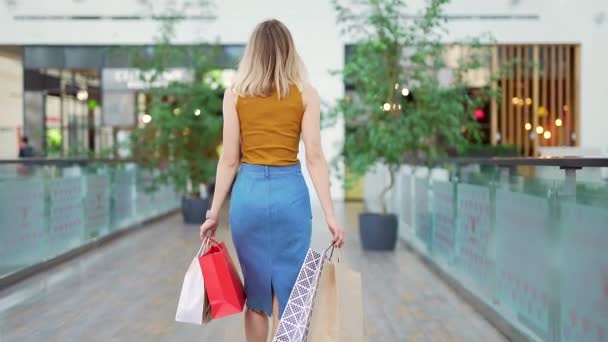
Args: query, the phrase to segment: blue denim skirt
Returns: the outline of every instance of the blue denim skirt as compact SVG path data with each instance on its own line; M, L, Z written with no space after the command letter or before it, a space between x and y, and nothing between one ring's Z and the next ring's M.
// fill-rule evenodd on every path
M312 214L309 193L299 164L288 166L267 166L242 163L232 190L230 205L230 224L232 237L243 274L248 308L272 316L272 297L274 292L278 300L280 318L284 309L311 242Z

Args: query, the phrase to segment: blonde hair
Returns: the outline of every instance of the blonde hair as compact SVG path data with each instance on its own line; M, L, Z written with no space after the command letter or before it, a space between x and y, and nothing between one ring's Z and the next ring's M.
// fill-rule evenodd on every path
M279 99L288 96L291 83L302 89L305 76L305 68L296 50L291 34L285 25L279 21L274 19L265 21L257 25L250 38L240 63L232 85L232 90L235 94L245 97L261 96L265 97L270 96L275 89Z

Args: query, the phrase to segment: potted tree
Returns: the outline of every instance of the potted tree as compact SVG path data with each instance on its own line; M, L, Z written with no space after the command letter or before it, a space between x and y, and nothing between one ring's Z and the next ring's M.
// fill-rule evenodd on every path
M397 238L398 221L395 215L388 212L387 195L394 186L396 175L406 155L429 163L445 155L448 148L460 150L470 142L479 139L479 129L473 115L474 110L492 94L492 90L486 87L473 98L467 90L467 77L470 71L481 67L488 57L489 50L483 47L481 38L464 43L457 67L447 68L445 56L449 46L441 42L445 19L441 9L449 0L429 0L420 14L413 19L404 19L405 5L402 0L368 0L355 7L341 5L339 0L333 1L342 33L355 42L344 68L339 73L355 91L339 99L328 113L329 118L343 117L345 124L345 140L340 154L350 173L361 176L377 165L382 164L388 168L389 179L388 184L380 193L381 212L364 212L359 215L360 234L363 247L367 249L384 250L394 249Z
M154 170L154 184L171 183L182 195L182 215L185 223L198 224L204 221L204 216L209 203L207 188L215 172L218 158L217 149L221 139L222 115L221 116L223 87L217 73L217 49L207 43L196 46L180 47L169 44L173 26L166 26L160 42L154 47L152 58L148 56L144 62L139 61L142 79L149 84L146 93L146 113L142 115L142 125L131 133L134 154L141 164ZM171 81L170 74L176 70L175 65L187 65L188 81Z

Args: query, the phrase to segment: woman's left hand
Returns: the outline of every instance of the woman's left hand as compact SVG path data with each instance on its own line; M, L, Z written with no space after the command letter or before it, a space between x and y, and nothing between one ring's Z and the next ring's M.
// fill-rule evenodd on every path
M332 218L327 220L328 229L329 229L331 236L332 234L332 239L335 246L339 248L343 246L345 237L344 230L342 227L335 219Z
M209 218L200 226L200 237L201 241L203 240L207 237L212 237L214 236L218 226L218 222L216 219L210 218Z

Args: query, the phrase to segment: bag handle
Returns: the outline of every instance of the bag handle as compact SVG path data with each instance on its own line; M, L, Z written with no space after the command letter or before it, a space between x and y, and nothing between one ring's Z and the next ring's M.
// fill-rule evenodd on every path
M197 257L199 257L203 254L208 250L211 243L212 242L216 243L214 244L219 244L215 240L209 237L205 237L197 253Z
M331 242L333 243L325 250L324 254L327 255L328 250L330 253L328 259L329 260L331 260L333 256L334 250L337 250L337 262L339 263L342 258L341 248L336 246L335 243Z
M210 245L212 243L214 245L220 245L220 243L212 237L208 237L206 238L210 241Z

